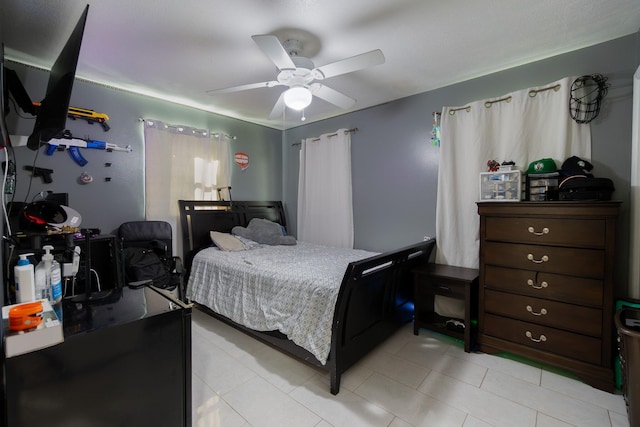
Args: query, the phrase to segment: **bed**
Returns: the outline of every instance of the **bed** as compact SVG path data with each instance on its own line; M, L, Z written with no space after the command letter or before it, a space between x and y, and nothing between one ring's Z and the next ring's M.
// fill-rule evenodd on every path
M335 282L332 292L325 289L333 287L324 283L324 266L333 255L306 242L298 242L294 245L260 245L258 249L233 252L212 248L211 231L230 233L235 226L247 227L255 217L279 224L286 230L286 221L282 203L277 201L199 201L179 200L180 224L183 248L183 258L188 276L187 294L191 301L205 312L290 355L329 372L331 394L339 393L341 374L413 318L413 296L411 269L428 262L436 241L432 239L381 254L365 251L338 250L335 257L342 260L342 265L332 273L329 268L327 282ZM304 306L304 310L294 316L309 315L303 320L299 317L288 325L286 318L280 323L271 323L262 312L257 320L252 320L254 315L239 318L219 304L223 297L219 292L239 288L245 298L251 291L243 287L246 283L258 281L260 289L269 286L277 288L274 304L280 304L284 296L293 295L289 277L282 277L277 270L288 271L301 262L293 258L297 252L314 254L324 261L305 264L309 274L301 289L313 288L311 301L305 297L300 304L296 303L265 310L281 313L293 307ZM253 276L261 263L278 267L262 274L279 283L277 286L266 279ZM243 276L245 282L232 286L225 285L232 280L231 276ZM322 299L325 294L327 309L317 308ZM209 275L208 271L221 271L216 280ZM241 312L253 312L244 305ZM302 330L297 326L302 323L308 326ZM214 268L209 262L218 262Z

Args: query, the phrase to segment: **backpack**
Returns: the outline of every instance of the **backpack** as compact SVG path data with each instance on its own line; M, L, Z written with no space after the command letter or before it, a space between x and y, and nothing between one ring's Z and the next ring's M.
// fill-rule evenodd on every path
M611 200L612 193L615 191L614 185L612 180L608 178L600 178L581 176L570 176L559 184L559 200L590 200L607 201Z
M136 282L151 280L151 285L162 288L167 288L172 285L171 268L165 264L153 249L136 247L128 247L123 249L124 257L125 280L127 284Z

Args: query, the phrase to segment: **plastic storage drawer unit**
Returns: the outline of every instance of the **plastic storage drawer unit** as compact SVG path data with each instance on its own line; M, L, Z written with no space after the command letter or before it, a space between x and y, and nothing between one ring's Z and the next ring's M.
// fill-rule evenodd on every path
M480 201L494 201L498 202L513 201L521 201L521 173L518 169L514 171L484 172L480 173Z

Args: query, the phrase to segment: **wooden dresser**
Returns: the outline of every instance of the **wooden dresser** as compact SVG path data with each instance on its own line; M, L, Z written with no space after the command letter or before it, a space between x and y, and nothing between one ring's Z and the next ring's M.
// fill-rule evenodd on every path
M479 305L479 330L478 341L480 350L488 353L507 352L568 370L592 386L611 392L614 388L613 361L615 333L613 323L614 297L613 279L616 225L619 202L554 202L477 203L480 222Z

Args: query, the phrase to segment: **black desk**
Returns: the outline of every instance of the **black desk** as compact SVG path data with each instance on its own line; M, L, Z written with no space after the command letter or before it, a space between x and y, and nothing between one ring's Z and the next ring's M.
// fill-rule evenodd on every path
M55 346L23 355L5 359L5 425L14 427L42 425L51 426L191 426L191 307L154 288L131 289L125 287L110 300L81 306L65 300L63 319L66 341Z

